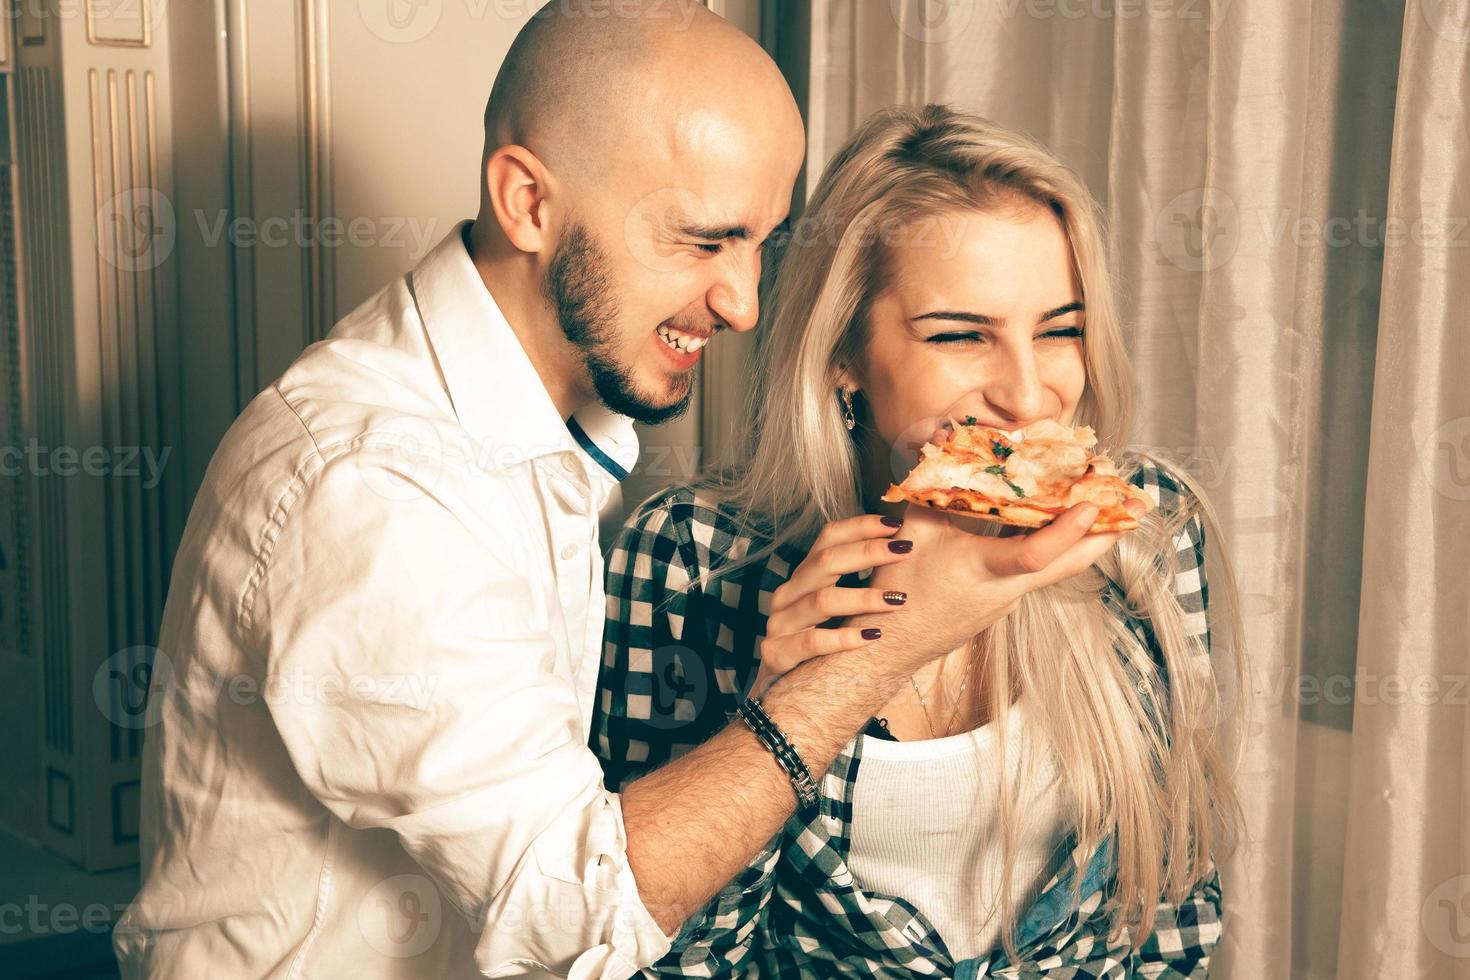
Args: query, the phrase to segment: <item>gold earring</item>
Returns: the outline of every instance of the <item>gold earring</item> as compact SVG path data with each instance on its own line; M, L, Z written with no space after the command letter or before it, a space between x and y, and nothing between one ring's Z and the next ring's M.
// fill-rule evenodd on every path
M855 413L853 405L853 391L844 387L839 389L842 405L842 419L845 426L849 431L854 430L856 423Z

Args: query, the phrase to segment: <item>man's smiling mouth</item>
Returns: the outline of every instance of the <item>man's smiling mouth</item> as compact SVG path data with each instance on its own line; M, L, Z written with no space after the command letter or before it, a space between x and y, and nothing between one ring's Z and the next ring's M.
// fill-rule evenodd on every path
M684 332L661 324L655 331L664 343L677 352L686 354L697 352L707 344L713 335L700 336Z

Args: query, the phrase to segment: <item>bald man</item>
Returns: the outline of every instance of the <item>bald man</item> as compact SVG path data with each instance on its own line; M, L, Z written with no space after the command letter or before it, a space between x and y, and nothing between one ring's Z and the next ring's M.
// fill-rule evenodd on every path
M631 421L659 422L684 410L703 345L755 326L762 243L784 221L804 148L799 112L776 67L756 44L693 2L553 2L520 33L488 100L480 209L412 270L349 315L250 404L226 435L200 487L176 561L153 678L143 777L143 887L113 937L124 976L159 978L627 977L668 954L681 926L779 831L798 799L787 771L749 729L737 724L691 755L612 795L587 742L600 656L604 600L597 517L638 454ZM766 704L818 775L886 697L812 667L772 687Z

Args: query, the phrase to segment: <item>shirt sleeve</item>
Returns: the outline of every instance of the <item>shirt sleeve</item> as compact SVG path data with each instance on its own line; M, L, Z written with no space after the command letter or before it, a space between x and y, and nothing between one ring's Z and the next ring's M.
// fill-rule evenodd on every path
M1184 631L1187 636L1201 638L1207 651L1211 642L1207 614L1209 594L1205 576L1206 538L1203 520L1194 494L1180 475L1154 461L1148 460L1129 479L1152 498L1165 515L1181 522L1173 537L1174 556L1172 590L1184 614Z
M697 612L690 618L701 597L693 575L694 558L683 549L666 502L650 500L631 515L610 550L607 566L604 648L590 745L601 761L608 786L616 790L697 745L702 739L692 731L694 720L707 709L706 662Z
M627 521L609 553L604 653L591 744L602 762L609 787L618 788L702 742L735 708L735 698L714 680L710 662L714 642L705 633L698 604L706 600L698 588L693 529L681 526L667 501L653 500L640 507ZM779 833L731 882L686 923L667 956L644 974L648 976L731 976L749 957L755 939L757 921L770 900L780 851ZM699 520L697 508L679 507L687 523Z
M349 453L329 461L310 480L281 523L246 622L263 632L266 680L290 695L271 700L272 719L305 786L332 814L352 828L389 830L450 901L479 928L475 965L485 976L513 976L536 968L572 978L624 978L659 959L671 944L643 904L627 858L620 799L603 788L600 767L583 740L581 709L568 665L552 639L551 597L526 582L531 537L515 532L537 509L511 480L492 472L454 480L447 471L422 492L374 493L374 487L410 485L413 478L363 454Z
M1156 908L1153 930L1139 949L1133 952L1129 975L1156 980L1207 980L1211 955L1222 937L1222 894L1218 870L1212 866L1210 872L1181 904L1162 903Z
M1196 510L1176 536L1174 544L1176 551L1176 570L1173 586L1174 593L1184 613L1185 635L1201 638L1207 652L1210 648L1210 631L1208 621L1208 586L1205 575L1205 531L1201 514Z

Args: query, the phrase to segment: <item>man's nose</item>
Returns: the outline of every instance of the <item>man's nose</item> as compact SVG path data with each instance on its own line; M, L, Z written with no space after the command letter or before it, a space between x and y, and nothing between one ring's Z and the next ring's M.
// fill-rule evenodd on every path
M761 263L759 250L753 249L744 255L734 249L729 256L720 279L710 289L707 300L711 310L730 329L742 332L754 329L758 319L758 297Z

